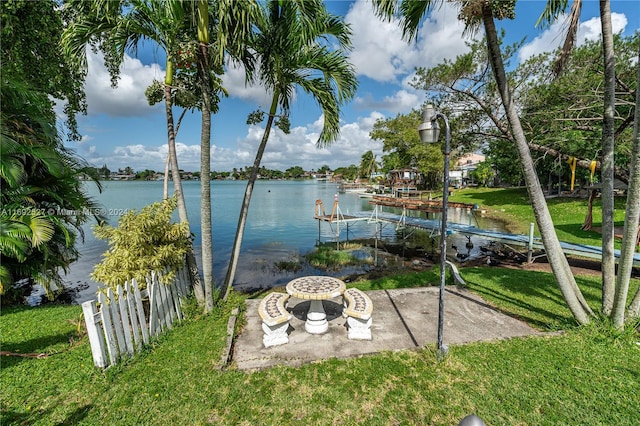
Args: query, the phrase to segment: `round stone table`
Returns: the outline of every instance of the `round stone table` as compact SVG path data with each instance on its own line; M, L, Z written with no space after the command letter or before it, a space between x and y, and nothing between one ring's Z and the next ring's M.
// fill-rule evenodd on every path
M328 323L326 317L326 313L323 306L322 301L340 296L345 292L346 286L344 282L336 278L325 276L305 276L290 281L286 286L287 292L293 297L304 300L311 300L311 304L307 315L307 319L305 325L305 330L312 334L322 334L328 331Z

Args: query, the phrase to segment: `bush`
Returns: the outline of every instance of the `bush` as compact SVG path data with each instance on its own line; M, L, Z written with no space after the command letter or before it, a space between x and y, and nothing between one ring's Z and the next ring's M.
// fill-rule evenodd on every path
M168 281L173 279L177 270L184 265L184 258L191 244L191 240L187 237L189 230L188 223L171 223L171 216L177 205L176 197L146 206L138 213L131 211L120 218L117 227L107 225L95 226L94 231L96 238L109 241L109 248L103 256L103 260L95 266L91 279L104 283L113 288L133 278L137 280L142 289L146 286L146 277L153 271L163 271L167 267L169 271L163 278Z

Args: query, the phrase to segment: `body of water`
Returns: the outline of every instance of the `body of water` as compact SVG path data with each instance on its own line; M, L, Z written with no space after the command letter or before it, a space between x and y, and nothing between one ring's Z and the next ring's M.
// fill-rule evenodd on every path
M314 219L316 200L322 200L326 213L330 214L338 190L335 183L308 180L304 181L257 181L252 198L236 276L235 285L238 289L265 288L286 284L292 277L321 272L305 269L291 274L274 269L274 262L293 259L312 250L319 240L323 242L336 240L336 224L320 223ZM217 283L221 283L225 276L236 230L239 212L247 181L212 181L212 216L214 260L214 277ZM144 206L162 199L163 185L162 181L106 181L101 194L93 184L87 184L88 192L98 201L110 218L110 224L116 226L119 215L128 210L139 210ZM93 298L98 284L90 280L89 275L107 248L107 243L95 238L92 229L94 224L85 224L85 241L77 243L81 255L64 278L72 286L88 283L88 288L80 292L77 299L79 303ZM196 181L184 181L183 186L191 229L195 236L194 246L196 257L200 262L200 183ZM373 208L368 199L359 197L357 193L338 194L340 210L345 215L360 212L371 212ZM459 210L451 209L448 219L453 222L468 223L484 228L502 230L501 224L480 218L484 223L474 223L476 219ZM374 237L376 227L364 221L349 224L349 239ZM382 238L395 239L397 230L391 225L382 226ZM343 223L339 240L346 240L346 228ZM461 239L460 244L464 245L466 238L453 236Z

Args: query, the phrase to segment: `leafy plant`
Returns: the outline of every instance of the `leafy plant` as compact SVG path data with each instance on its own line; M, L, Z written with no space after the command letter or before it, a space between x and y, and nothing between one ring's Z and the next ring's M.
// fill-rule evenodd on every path
M360 260L347 251L337 251L329 247L318 247L318 249L305 255L306 258L312 266L323 269L337 269L343 266L361 264Z
M95 266L91 278L113 287L135 277L141 287L146 286L146 277L153 271L164 271L165 267L169 271L163 275L163 279L168 281L174 278L176 270L183 265L185 256L191 244L190 239L185 238L188 228L188 223L171 223L171 216L177 205L177 198L173 198L151 204L142 208L140 212L131 211L121 217L117 227L102 225L94 228L94 232L97 238L109 241L109 248L103 256L103 260Z

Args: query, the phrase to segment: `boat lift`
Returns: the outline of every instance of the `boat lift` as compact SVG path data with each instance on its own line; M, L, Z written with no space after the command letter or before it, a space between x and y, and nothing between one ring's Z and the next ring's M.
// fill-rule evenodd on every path
M339 208L338 196L337 193L334 197L334 203L331 215L326 215L322 201L317 199L315 217L318 221L318 242L320 241L321 225L322 220L336 225L337 246L339 250L341 224L346 225L348 242L349 223L364 221L376 224L376 244L379 235L378 228L380 223L391 223L396 225L396 229L407 227L417 228L430 231L432 236L438 236L441 228L441 220L437 220L407 217L405 207L401 215L381 212L377 207L370 213L357 213L353 215L344 215ZM533 262L537 256L533 256L533 249L544 249L541 239L534 236L534 224L531 223L528 235L519 235L481 229L470 225L448 222L447 227L447 234L460 233L468 236L473 235L508 245L527 247L527 258L529 263ZM602 256L602 247L564 242L559 242L564 254L600 260ZM640 253L635 253L633 259L633 267L640 267ZM614 255L617 263L620 256L620 250L615 250Z
M318 243L320 243L321 237L321 222L327 222L331 225L336 224L335 232L337 248L339 250L340 241L341 225L346 226L347 241L348 241L349 229L349 224L355 222L368 221L368 217L360 216L344 215L339 206L338 194L335 194L332 210L330 215L327 215L321 199L317 199L315 203L315 210L314 217L318 222Z

